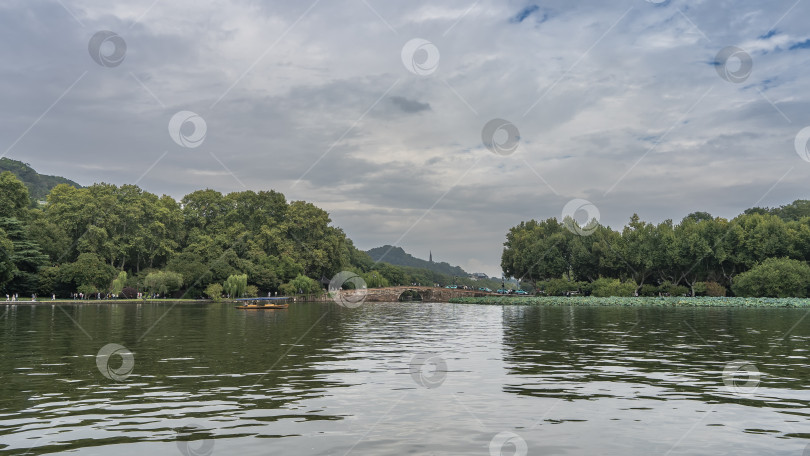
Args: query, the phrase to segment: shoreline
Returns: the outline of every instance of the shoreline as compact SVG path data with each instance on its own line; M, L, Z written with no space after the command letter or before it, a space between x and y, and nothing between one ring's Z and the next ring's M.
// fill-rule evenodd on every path
M715 308L722 307L769 308L810 308L810 298L754 298L732 297L607 297L575 296L571 297L559 296L545 296L543 297L492 297L470 298L452 298L449 303L460 304L501 305L543 306L577 306L600 307L711 307Z
M33 300L4 301L0 301L0 306L19 305L35 305L58 304L134 304L157 303L212 303L215 301L208 299L149 299L145 300L141 299L86 299L82 300L78 299L59 299L53 300L49 299L32 301Z

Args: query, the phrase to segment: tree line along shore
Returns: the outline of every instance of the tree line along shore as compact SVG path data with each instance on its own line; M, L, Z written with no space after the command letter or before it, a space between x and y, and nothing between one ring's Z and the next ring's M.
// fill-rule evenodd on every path
M501 265L505 273L528 282L542 295L645 296L714 296L807 298L810 287L810 201L797 200L790 204L776 208L752 208L730 220L703 212L691 213L676 224L669 220L656 224L645 222L635 214L621 231L592 222L584 230L570 218L560 221L553 219L523 222L508 231Z
M194 191L178 201L168 196L158 196L133 185L95 184L84 189L61 183L50 190L43 205L30 199L27 187L11 171L0 173L0 294L70 298L75 295L133 298L139 293L170 298L320 294L328 280L341 271L353 271L371 288L418 283L501 288L501 280L474 281L425 269L373 261L366 253L358 249L340 228L333 226L327 212L306 201L287 201L283 194L273 191L247 191L225 194L209 189ZM810 201L799 200L778 208L753 208L730 220L696 211L676 224L669 220L656 224L645 222L635 215L621 231L595 224L583 235L571 219L522 222L507 232L501 264L505 276L519 279L526 290L540 295L647 296L733 296L806 297L810 284Z
M475 285L470 279L450 276L426 269L375 262L364 252L356 248L341 229L333 226L327 212L305 201L287 202L283 194L273 191L247 191L225 194L209 189L192 192L178 201L168 196L158 196L133 185L118 186L102 183L83 188L62 184L52 187L43 205L31 200L26 186L11 171L0 174L0 296L16 294L27 300L36 293L42 299L71 298L75 295L133 298L139 293L170 298L197 298L201 297L312 294L319 294L327 281L341 271L355 272L370 288L413 283Z

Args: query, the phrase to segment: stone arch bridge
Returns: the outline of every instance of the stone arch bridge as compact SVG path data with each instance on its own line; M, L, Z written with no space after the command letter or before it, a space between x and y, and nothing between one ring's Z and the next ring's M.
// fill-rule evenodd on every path
M406 292L410 292L418 294L424 302L448 302L450 298L465 297L499 296L496 293L473 290L455 289L435 287L415 286L399 286L395 287L373 288L362 290L340 290L343 295L351 296L366 292L365 302L394 302L399 301L401 295Z

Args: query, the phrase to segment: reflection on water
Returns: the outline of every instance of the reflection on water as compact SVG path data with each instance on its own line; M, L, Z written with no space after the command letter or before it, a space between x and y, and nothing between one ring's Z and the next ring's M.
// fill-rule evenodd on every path
M527 454L782 454L799 456L810 441L810 395L808 391L810 322L799 309L715 309L507 307L413 303L366 304L354 310L323 303L297 304L286 310L238 311L225 304L154 304L21 305L0 309L0 405L0 454L168 454L491 454L502 446L506 455L526 448ZM747 389L724 383L724 369L735 360L745 360L759 372L759 382ZM116 354L101 360L113 372L121 372L122 382L97 367L98 352L109 344L118 344L133 354L131 373Z

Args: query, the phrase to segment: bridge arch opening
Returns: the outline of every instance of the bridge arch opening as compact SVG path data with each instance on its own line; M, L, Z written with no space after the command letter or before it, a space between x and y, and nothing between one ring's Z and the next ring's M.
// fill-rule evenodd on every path
M424 300L422 294L417 290L405 290L399 295L398 302L420 302Z

